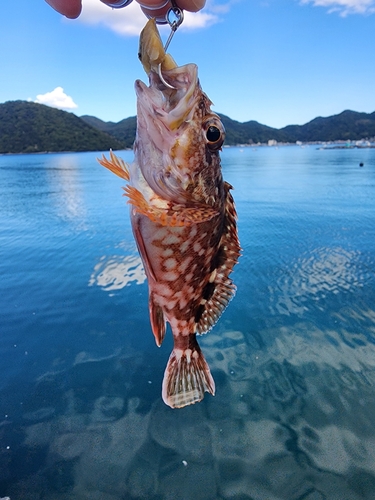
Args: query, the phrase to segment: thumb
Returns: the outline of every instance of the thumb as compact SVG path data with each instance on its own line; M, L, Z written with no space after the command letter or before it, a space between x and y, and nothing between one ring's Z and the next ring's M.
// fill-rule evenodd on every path
M62 14L68 18L73 19L77 18L80 15L82 8L81 0L45 0L51 7L61 14Z

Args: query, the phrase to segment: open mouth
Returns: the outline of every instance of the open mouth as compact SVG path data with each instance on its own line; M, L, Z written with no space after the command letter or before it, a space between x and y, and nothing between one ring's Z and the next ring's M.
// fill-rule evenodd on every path
M195 96L199 87L197 72L197 67L194 63L178 66L172 57L166 53L154 20L150 20L146 25L141 34L138 56L149 78L149 87L140 81L136 81L136 90L138 101L143 113L147 113L150 117L159 118L172 130L176 130L184 121L189 120L196 101Z
M158 72L151 71L149 76L150 82L150 86L145 85L142 81L136 80L135 87L139 105L144 113L159 119L171 130L176 130L182 123L191 119L196 102L197 93L196 91L199 86L197 74L197 67L194 63L183 66L162 72L162 79Z

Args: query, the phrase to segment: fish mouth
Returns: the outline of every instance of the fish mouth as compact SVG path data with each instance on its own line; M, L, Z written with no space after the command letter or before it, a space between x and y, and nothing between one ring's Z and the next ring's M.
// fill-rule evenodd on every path
M140 39L139 57L145 70L149 77L149 87L138 79L135 83L138 107L138 117L154 121L162 122L164 126L172 132L176 131L182 124L192 118L193 111L199 94L200 87L198 79L198 66L192 63L181 66L178 66L170 55L165 53L161 39L154 20L150 20L146 25L141 34Z
M150 85L148 86L140 80L135 81L135 87L138 105L138 115L139 119L150 120L153 122L162 122L165 128L171 132L175 132L185 123L192 119L196 102L198 97L196 91L199 87L197 66L192 63L169 70L157 72L152 71L149 75Z
M200 121L197 117L196 112L199 107L202 96L202 92L198 79L198 68L194 63L178 66L170 55L165 53L163 45L154 20L149 20L141 34L140 41L139 57L149 78L149 86L139 80L134 83L137 97L137 130L134 148L141 172L149 187L159 196L166 200L178 203L188 202L188 190L191 183L191 175L186 167L186 158L193 144L197 144L194 134L200 127Z
M162 80L158 73L151 72L149 76L150 80L150 87L138 79L135 83L137 98L137 131L135 145L135 149L142 173L148 184L155 193L167 200L180 203L188 200L187 189L191 181L189 173L184 173L185 167L184 162L191 140L191 127L199 98L197 68L196 64L190 64L162 72Z

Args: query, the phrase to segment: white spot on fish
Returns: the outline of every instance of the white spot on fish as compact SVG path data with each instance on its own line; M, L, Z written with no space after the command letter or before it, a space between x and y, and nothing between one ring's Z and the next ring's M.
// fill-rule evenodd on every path
M174 309L175 305L176 307L177 301L178 300L173 300L175 301L167 301L165 305L166 308L170 310Z
M180 242L180 238L177 235L173 234L168 234L168 235L164 237L163 242L162 240L163 245L167 246L179 243Z
M194 243L193 248L194 252L198 253L202 248L200 243L198 241Z
M166 248L166 249L162 251L161 255L164 257L170 257L174 253L172 249L170 248Z
M188 239L180 245L180 249L181 253L185 253L191 245L191 241L192 240Z
M179 271L183 274L184 274L192 260L193 260L193 257L187 257L179 266Z
M168 285L164 284L156 284L155 286L155 290L157 293L157 294L165 297L169 297L172 295L173 291Z
M183 299L180 299L179 306L180 310L184 309L186 306L188 302L189 301L185 298L181 298Z
M155 241L159 241L164 239L168 233L165 227L159 228L161 229L156 230L153 236L153 240Z
M170 271L176 267L177 266L177 262L176 259L172 258L169 258L165 260L164 263L165 268Z
M192 226L190 233L190 238L194 238L196 236L197 232L197 228L196 226Z
M177 280L179 276L176 272L171 271L169 272L163 273L163 279L167 281L175 281Z
M192 274L194 273L190 273L186 275L185 278L185 282L190 282L194 275Z

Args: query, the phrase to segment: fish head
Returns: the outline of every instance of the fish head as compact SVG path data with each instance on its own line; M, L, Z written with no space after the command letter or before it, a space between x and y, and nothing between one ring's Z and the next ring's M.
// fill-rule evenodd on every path
M210 195L202 189L202 176L212 176L212 169L217 170L221 176L219 153L225 138L225 130L218 115L212 112L210 108L212 103L202 90L199 82L197 64L190 63L179 67L170 56L165 54L160 40L150 42L151 35L147 35L142 48L142 34L140 56L145 69L149 77L149 86L138 79L135 84L137 99L137 133L135 145L135 153L143 176L154 192L165 199L178 203L185 201L205 202ZM150 21L151 25L151 34L155 35L156 25Z

